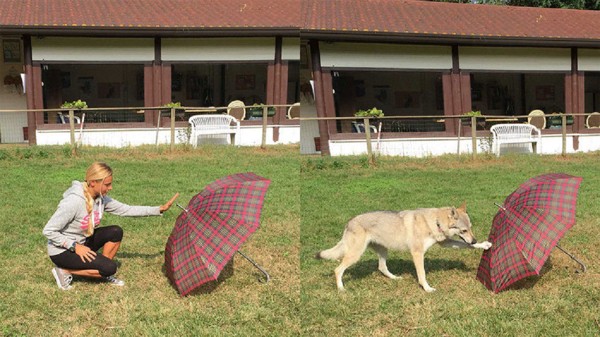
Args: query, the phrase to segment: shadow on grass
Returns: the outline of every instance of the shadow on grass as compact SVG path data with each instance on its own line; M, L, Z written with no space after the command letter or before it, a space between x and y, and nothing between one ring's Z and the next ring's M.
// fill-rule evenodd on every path
M346 270L344 273L344 279L361 279L369 276L378 271L378 259L373 260L368 260L360 261ZM439 270L456 270L469 271L472 269L467 267L465 263L458 261L442 259L429 259L425 258L425 267L426 273ZM412 259L394 259L386 261L389 271L395 275L405 277L410 274L417 280L416 271ZM323 276L331 276L330 272L323 273Z
M550 257L548 259L540 271L540 274L527 277L517 281L509 286L502 290L502 292L510 291L514 291L525 290L533 288L540 280L543 275L547 273L553 269L553 265Z
M234 275L234 259L231 259L224 267L220 273L216 281L211 281L200 285L185 296L192 296L197 295L208 294L212 292L218 288L220 284ZM162 270L163 274L168 278L170 283L177 291L177 288L173 282L166 273L166 267L163 263Z
M151 259L155 258L159 256L164 256L164 251L160 252L158 252L153 254L141 253L119 253L119 257L124 258L134 258Z

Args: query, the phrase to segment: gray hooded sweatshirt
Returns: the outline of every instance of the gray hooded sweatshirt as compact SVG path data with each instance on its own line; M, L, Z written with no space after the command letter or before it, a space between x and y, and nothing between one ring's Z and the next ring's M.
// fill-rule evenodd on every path
M144 216L161 215L159 206L130 206L122 203L107 196L103 196L96 198L93 209L92 216L87 212L82 182L77 181L73 181L71 187L63 194L63 198L60 202L57 209L43 229L43 233L48 239L48 256L58 255L63 252L75 242L83 245L86 239L85 233L89 225L98 226L104 212L108 212L120 216Z

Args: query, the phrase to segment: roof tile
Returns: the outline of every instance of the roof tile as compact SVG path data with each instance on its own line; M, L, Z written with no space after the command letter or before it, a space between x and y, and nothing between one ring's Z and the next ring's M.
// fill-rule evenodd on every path
M600 11L522 7L475 4L462 4L412 0L303 0L302 31L354 31L373 32L384 31L400 35L405 34L421 34L487 37L552 38L573 39L600 39Z
M154 0L0 0L2 11L0 18L0 27L21 27L36 26L59 27L69 26L76 27L140 27L163 28L183 27L196 28L217 28L224 27L239 28L243 27L256 28L298 28L300 24L300 0Z

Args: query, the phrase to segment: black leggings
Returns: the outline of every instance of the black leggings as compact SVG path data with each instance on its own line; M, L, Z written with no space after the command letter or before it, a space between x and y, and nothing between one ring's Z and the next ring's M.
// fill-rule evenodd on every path
M55 265L60 268L75 270L98 270L100 275L104 277L114 275L117 270L117 264L112 260L100 254L96 255L95 259L90 262L83 262L79 256L75 253L68 250L60 254L51 256L49 257ZM85 240L84 245L97 252L101 248L108 242L112 242L116 243L121 241L123 236L123 230L118 226L107 226L95 229L94 234Z

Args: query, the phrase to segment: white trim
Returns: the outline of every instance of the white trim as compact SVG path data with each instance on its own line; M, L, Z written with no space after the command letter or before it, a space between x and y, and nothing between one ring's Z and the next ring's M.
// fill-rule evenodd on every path
M161 40L162 53L161 58L164 61L174 62L181 61L270 61L274 60L275 54L275 38L166 38Z
M353 43L332 43L320 42L319 46L320 47L321 67L363 68L396 69L425 69L448 70L452 68L452 54L450 46L414 45L409 45Z
M600 71L600 50L596 49L578 49L578 70L583 71Z
M459 65L460 69L469 70L508 71L571 71L571 53L570 49L564 48L531 48L509 47L459 47Z
M282 38L282 59L285 60L300 61L300 38Z
M150 61L154 60L154 40L151 38L99 38L65 37L46 37L42 38L32 38L32 61L68 61L87 62L124 61L128 62L135 61Z

